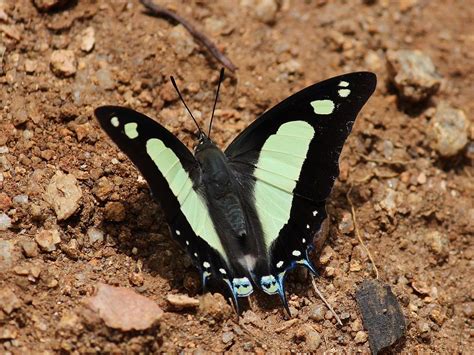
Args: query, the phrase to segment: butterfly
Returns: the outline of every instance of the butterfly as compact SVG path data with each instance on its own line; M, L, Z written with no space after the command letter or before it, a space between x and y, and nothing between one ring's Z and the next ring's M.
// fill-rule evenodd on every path
M137 167L148 183L153 195L161 205L173 238L185 249L200 272L203 289L210 280L222 282L238 311L238 299L249 295L257 288L270 295L278 294L289 314L285 291L285 275L298 265L304 266L316 275L316 270L309 257L315 238L327 216L325 205L339 172L338 159L344 143L350 133L357 115L376 88L376 75L369 72L356 72L334 77L308 87L286 99L266 112L245 129L222 151L210 138L212 122L220 85L224 75L222 69L208 135L202 131L182 97L172 76L172 83L198 128L198 140L193 153L169 131L154 120L129 108L114 106L100 106L94 112L102 128Z

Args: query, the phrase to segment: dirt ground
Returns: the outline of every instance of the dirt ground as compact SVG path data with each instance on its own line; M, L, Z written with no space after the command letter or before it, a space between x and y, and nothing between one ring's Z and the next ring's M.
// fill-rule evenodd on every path
M212 137L223 147L265 110L306 86L332 76L356 70L370 70L378 75L378 88L361 113L341 155L341 173L328 204L331 223L329 237L321 253L313 256L320 272L317 284L343 319L343 327L323 307L304 272L292 271L287 290L294 319L289 323L277 299L256 294L239 320L217 294L211 297L211 305L176 311L166 302L166 295L180 293L199 298L199 278L190 261L171 239L160 208L151 198L147 186L134 167L101 130L92 114L95 107L105 104L126 105L154 117L191 147L194 127L166 78L173 74L202 125L208 121L220 65L182 28L169 20L147 16L138 0L78 1L58 10L39 11L30 0L0 0L1 49L0 194L1 221L0 244L0 353L52 353L220 351L265 351L371 352L354 297L359 282L374 276L373 267L357 239L347 195L350 188L359 230L374 258L382 281L390 285L400 301L407 323L407 335L393 351L407 353L470 353L474 347L473 207L474 69L474 8L468 1L384 0L306 0L260 1L258 7L249 1L160 1L192 22L212 38L239 68L233 76L229 72L223 84ZM166 312L158 323L144 331L124 331L110 328L86 315L83 302L98 282L131 288L155 302ZM390 82L386 64L387 50L416 49L431 58L442 81L440 89L429 101L416 104L402 102ZM435 147L429 126L441 101L463 111L471 125L466 146L450 158L443 156ZM65 178L60 172L68 175L72 195L63 196L64 205L54 207L55 180ZM67 57L56 64L54 52Z

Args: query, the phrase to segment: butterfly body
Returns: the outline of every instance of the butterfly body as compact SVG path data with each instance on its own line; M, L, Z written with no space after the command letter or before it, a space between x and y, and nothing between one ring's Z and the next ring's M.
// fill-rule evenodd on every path
M207 137L203 137L195 152L195 157L199 164L200 169L202 173L202 184L205 191L210 210L215 212L217 223L225 224L220 227L237 238L243 238L248 234L244 211L242 207L241 194L238 183L229 165L228 160L224 153Z
M189 254L201 273L203 286L211 279L221 281L226 285L237 307L239 297L248 297L256 287L271 295L278 294L287 308L284 287L285 274L296 266L301 265L316 273L308 255L313 246L313 238L320 230L326 215L326 200L338 175L338 158L344 143L360 110L375 89L376 79L374 73L360 72L335 77L309 87L290 97L265 113L245 130L222 152L202 131L194 155L165 128L150 118L130 109L114 106L98 107L95 112L100 124L118 146L126 153L148 182L154 196L161 204L173 236Z

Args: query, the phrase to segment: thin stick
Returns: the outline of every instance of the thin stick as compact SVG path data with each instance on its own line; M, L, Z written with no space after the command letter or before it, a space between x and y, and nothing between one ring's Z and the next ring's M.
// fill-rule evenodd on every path
M352 201L350 197L350 195L353 186L351 185L346 195L346 197L351 207L351 209L352 217L356 234L357 237L359 242L366 252L373 266L375 274L376 279L379 279L379 274L378 269L372 256L369 250L366 246L364 242L361 237L357 222L355 209Z
M321 299L326 305L333 314L335 317L338 323L342 326L343 324L341 320L333 308L325 298L319 290L316 285L315 278L313 274L312 277L312 284L315 291Z
M147 9L154 16L171 18L173 20L183 25L191 34L191 35L205 46L211 54L227 68L231 71L235 72L237 68L217 47L208 37L201 32L196 29L190 22L179 15L161 6L156 4L151 0L139 0Z

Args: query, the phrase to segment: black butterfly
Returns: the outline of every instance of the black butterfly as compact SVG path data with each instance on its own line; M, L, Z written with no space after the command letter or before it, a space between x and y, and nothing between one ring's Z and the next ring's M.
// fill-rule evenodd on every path
M332 78L309 87L288 98L265 113L247 128L223 151L199 128L199 139L193 155L173 134L149 117L127 108L114 106L104 106L96 109L95 114L104 130L138 168L147 181L155 198L160 202L173 236L186 250L201 272L203 286L212 278L226 282L237 308L239 297L248 297L256 286L271 295L278 293L288 311L284 288L285 273L299 264L316 273L307 253L312 249L314 235L319 232L326 216L325 203L339 172L338 159L343 145L351 130L357 115L375 89L377 76L369 72L356 72Z

